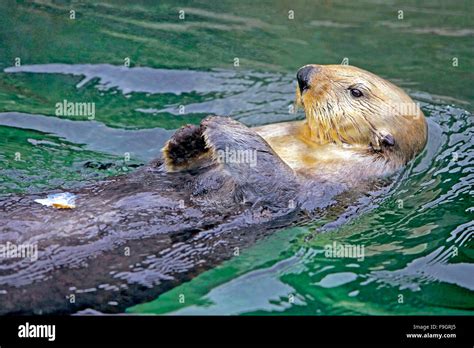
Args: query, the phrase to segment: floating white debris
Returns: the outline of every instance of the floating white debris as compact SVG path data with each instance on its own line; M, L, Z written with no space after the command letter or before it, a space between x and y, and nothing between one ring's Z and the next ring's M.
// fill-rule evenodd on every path
M76 196L74 194L67 192L62 193L52 194L48 195L46 199L36 199L35 202L39 203L46 206L50 206L59 209L71 209L75 208L75 200Z

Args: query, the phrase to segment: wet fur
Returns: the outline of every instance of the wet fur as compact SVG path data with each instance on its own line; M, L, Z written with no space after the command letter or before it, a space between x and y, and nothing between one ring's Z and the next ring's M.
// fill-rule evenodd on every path
M76 209L58 210L37 204L33 201L45 195L8 195L0 198L0 243L30 244L37 243L40 255L36 262L20 259L0 259L0 314L67 314L90 308L101 312L120 313L130 305L149 300L232 257L236 248L246 248L278 229L296 223L320 217L333 208L339 213L371 187L372 179L392 173L420 151L426 140L424 117L410 125L405 119L388 119L376 113L384 96L412 100L389 84L384 87L395 92L389 96L380 94L368 104L350 104L336 87L355 74L372 79L368 73L329 67L325 80L314 81L315 90L297 97L305 109L307 120L251 129L229 118L211 117L203 120L199 126L186 126L176 132L163 149L163 159L158 159L129 175L112 178L77 190ZM228 163L217 160L217 152L226 148L257 151L256 167L245 163ZM75 295L75 304L69 301L71 295ZM126 255L125 248L129 248L130 256Z
M170 153L177 153L181 142L205 140L208 147L216 151L224 145L256 149L258 153L258 165L215 163L211 157L200 167L193 166L186 171L169 173L161 158L129 175L116 177L82 188L76 192L76 209L58 210L33 202L44 195L10 195L0 198L0 244L38 244L39 258L34 262L23 259L2 259L0 274L0 314L49 314L72 313L89 308L105 312L120 312L130 305L154 298L159 294L230 258L237 248L245 248L277 229L297 220L300 205L296 200L301 187L292 172L273 152L266 142L244 125L227 118L213 117L203 121L198 129L189 127L183 132L177 132ZM322 207L331 204L332 191L324 195L319 189L311 203ZM75 303L70 303L69 295L75 295ZM125 252L126 246L130 251L130 257Z
M310 88L303 93L297 88L296 95L296 104L305 110L306 121L287 122L254 128L272 147L283 160L298 173L311 177L318 178L324 177L330 180L356 185L365 180L391 174L415 157L425 147L427 136L427 126L423 113L408 95L398 87L374 74L352 66L336 65L314 65L319 70L311 78ZM362 98L354 99L348 91L352 85L362 90L364 94Z

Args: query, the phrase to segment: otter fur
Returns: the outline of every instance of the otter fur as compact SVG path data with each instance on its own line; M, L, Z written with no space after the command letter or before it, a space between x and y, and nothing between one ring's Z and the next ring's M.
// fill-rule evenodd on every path
M298 73L297 103L304 108L307 120L250 128L230 118L213 116L206 118L198 125L185 126L174 134L163 149L163 156L129 175L115 177L83 187L73 193L77 196L75 209L60 210L36 204L34 200L44 195L5 195L0 198L0 244L35 244L38 248L38 260L16 259L0 259L0 314L66 314L88 309L109 313L119 313L129 306L156 298L160 294L231 258L236 248L246 248L282 227L320 217L332 210L340 214L363 193L377 187L378 179L394 172L421 151L426 141L426 125L422 112L403 91L377 76L352 66L304 66ZM250 154L253 161L229 160L229 154ZM406 103L416 112L403 113L397 105Z

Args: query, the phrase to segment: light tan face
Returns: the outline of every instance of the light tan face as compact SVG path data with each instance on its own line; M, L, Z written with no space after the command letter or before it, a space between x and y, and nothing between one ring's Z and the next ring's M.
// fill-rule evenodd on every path
M306 115L310 140L320 144L330 143L347 144L364 147L371 147L376 150L387 149L407 161L422 150L426 142L426 124L423 114L416 103L401 89L389 82L371 73L355 67L344 65L306 65L297 72L298 84L296 95L296 103L304 108Z

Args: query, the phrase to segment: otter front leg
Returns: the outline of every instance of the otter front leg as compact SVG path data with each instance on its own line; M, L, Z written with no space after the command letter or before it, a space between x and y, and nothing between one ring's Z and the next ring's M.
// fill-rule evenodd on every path
M165 160L165 168L169 172L207 168L196 176L194 184L194 191L195 199L221 204L226 203L246 203L277 207L289 207L294 200L299 185L294 172L279 157L262 137L253 130L234 120L226 117L210 116L203 120L199 126L186 126L177 131L163 149Z

